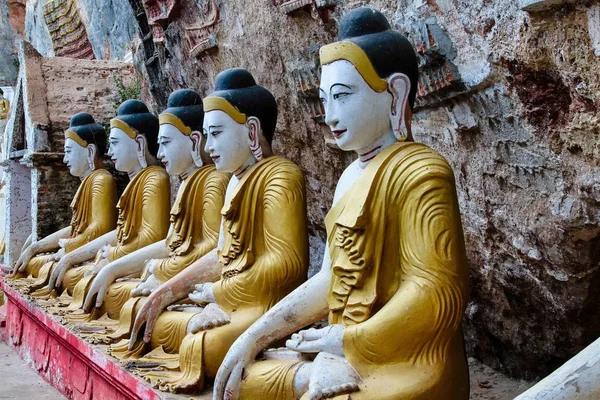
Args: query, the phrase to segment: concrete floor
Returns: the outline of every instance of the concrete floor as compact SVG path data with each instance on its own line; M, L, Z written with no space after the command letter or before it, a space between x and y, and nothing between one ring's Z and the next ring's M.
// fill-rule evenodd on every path
M25 399L30 400L42 399L47 400L64 400L65 398L59 392L37 375L35 371L26 365L10 347L0 340L0 399L17 399L21 400Z

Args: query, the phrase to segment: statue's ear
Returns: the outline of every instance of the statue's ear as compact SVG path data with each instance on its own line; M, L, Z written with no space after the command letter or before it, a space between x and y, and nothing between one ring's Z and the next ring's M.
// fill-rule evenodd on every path
M390 120L394 134L397 140L402 141L406 140L409 134L406 122L405 113L407 107L409 95L411 88L411 83L409 78L404 74L400 73L396 73L387 78L388 86L387 90L392 96L392 103L390 111Z
M258 162L263 159L263 153L261 143L260 136L262 136L260 120L253 116L248 118L246 125L248 129L249 146L252 153Z
M203 150L203 135L198 131L192 131L189 137L192 142L192 149L191 153L194 163L197 167L201 167L204 165Z
M137 134L135 139L137 146L137 157L140 164L142 168L146 168L148 165L146 157L147 147L147 140L145 136Z
M97 152L97 148L95 144L88 144L87 149L87 159L90 170L95 170L96 165L95 161Z

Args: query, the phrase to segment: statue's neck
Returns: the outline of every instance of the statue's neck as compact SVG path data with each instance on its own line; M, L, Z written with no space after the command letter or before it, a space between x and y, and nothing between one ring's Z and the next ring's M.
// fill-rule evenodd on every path
M239 179L249 170L252 165L256 164L257 160L256 159L252 154L238 169L233 172L235 176Z
M392 131L390 131L384 135L380 137L370 144L356 151L358 155L359 159L359 165L361 168L365 168L371 160L375 158L379 153L389 146L397 142L397 141Z
M180 179L183 181L184 181L200 167L196 166L198 165L192 164L188 169L179 175Z
M128 172L129 179L131 180L143 169L141 165L139 163L132 171Z

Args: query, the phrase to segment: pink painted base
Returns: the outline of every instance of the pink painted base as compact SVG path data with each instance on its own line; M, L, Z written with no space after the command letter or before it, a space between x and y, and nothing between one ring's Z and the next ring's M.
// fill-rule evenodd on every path
M69 331L56 320L3 282L0 276L0 286L5 293L5 305L0 308L0 326L4 318L5 327L0 327L2 338L41 376L69 399L104 399L108 400L129 399L140 399L148 400L161 399L161 396L141 380L127 372L120 365L96 348Z

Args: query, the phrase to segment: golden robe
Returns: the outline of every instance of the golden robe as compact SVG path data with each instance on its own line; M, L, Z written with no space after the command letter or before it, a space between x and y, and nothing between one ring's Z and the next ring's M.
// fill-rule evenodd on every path
M359 391L350 395L352 399L466 400L469 396L468 368L464 350L461 321L468 297L468 270L458 202L452 170L443 158L425 145L413 143L398 143L385 149L369 164L356 182L332 208L325 219L331 260L331 281L328 299L330 324L340 324L346 327L343 338L343 347L347 360L362 378ZM242 385L241 399L294 399L293 378L301 362L270 360L256 363L249 369L249 375ZM335 399L348 399L347 394Z
M153 273L159 282L164 283L186 268L195 261L216 247L218 239L220 224L220 211L223 206L225 193L230 176L229 174L218 172L212 164L196 170L182 183L172 208L170 221L172 228L170 233L166 240L166 244L170 251L169 257L161 260L154 266ZM121 318L120 324L114 333L115 321L105 319L96 323L92 322L83 325L92 325L96 327L105 327L106 331L99 335L95 335L93 341L98 342L108 343L120 338L129 337L130 330L138 310L145 301L145 297L130 298L130 291L140 284L139 280L117 282L111 285L104 304L99 311L95 313L98 317L107 314L109 319L116 319ZM121 315L122 307L125 312Z
M146 360L164 362L163 371L139 372L155 385L160 382L160 389L170 391L187 391L202 388L206 377L213 379L228 349L238 336L275 304L302 283L307 277L308 263L308 244L304 178L299 168L293 163L283 158L274 156L265 159L253 166L241 179L222 211L224 232L223 246L219 251L219 259L223 266L221 279L212 285L216 303L232 318L229 324L185 336L188 322L195 313L170 311L161 314L152 335L151 346L157 349L139 361ZM163 348L167 353L179 350L179 355L164 354Z
M169 224L170 190L170 183L169 176L163 168L156 166L149 166L137 173L127 186L117 204L118 213L116 233L117 237L117 245L111 248L109 252L108 261L113 261L138 249L164 239L167 233ZM83 277L85 272L93 267L94 263L87 263L81 266L73 268L67 271L63 280L63 289L71 295L75 286ZM88 286L91 281L91 277L86 281L84 286ZM81 297L85 296L86 288L82 289Z
M83 179L71 203L72 214L70 238L66 242L64 248L66 253L71 252L101 236L109 232L115 228L117 217L117 210L115 206L117 201L117 193L114 178L106 169L101 168L93 171ZM26 267L25 273L17 275L17 278L30 277L25 285L31 284L38 287L46 283L56 262L48 262L50 253L34 256Z
M8 119L10 110L10 105L9 101L5 98L1 98L3 99L0 99L0 120L3 120Z

